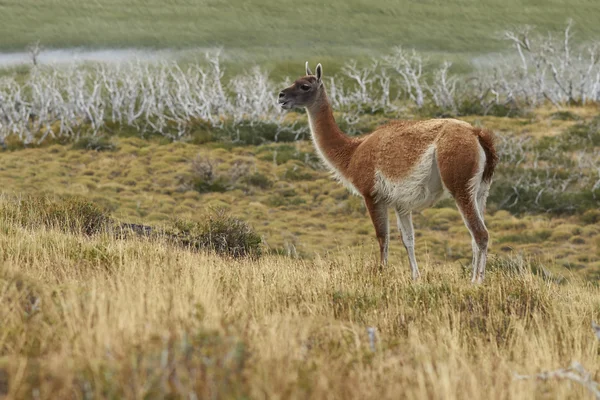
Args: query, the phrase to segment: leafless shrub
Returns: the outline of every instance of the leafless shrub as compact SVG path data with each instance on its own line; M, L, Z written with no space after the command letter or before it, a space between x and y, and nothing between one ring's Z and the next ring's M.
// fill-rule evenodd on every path
M458 77L449 75L449 71L452 64L449 62L444 62L440 68L435 73L432 84L426 86L427 90L430 94L435 105L442 109L448 110L454 114L458 112L456 101L456 89L458 81Z
M185 70L175 63L143 63L139 62L111 65L101 63L88 67L71 66L67 68L40 66L33 71L23 86L11 78L0 79L0 141L11 135L16 135L21 142L26 144L43 141L48 135L77 136L88 130L95 136L108 122L127 125L143 131L149 130L178 139L186 133L187 126L191 120L204 120L218 128L226 120L231 120L234 124L244 120L257 121L262 120L279 124L283 115L276 103L274 87L266 75L256 68L249 74L235 77L228 83L224 82L218 53L207 53L205 65L191 65Z
M229 176L232 182L236 182L250 175L253 168L255 169L255 165L253 163L239 160L236 160L229 171Z
M424 61L422 56L418 54L415 50L408 52L401 47L397 47L392 54L384 57L384 62L398 74L402 79L404 90L410 99L420 108L425 104L425 82L423 74Z
M193 175L205 181L212 182L215 176L214 166L214 162L207 158L199 154L192 160L191 165L191 170Z
M600 97L600 71L599 64L600 56L598 45L577 46L573 45L572 21L569 21L561 38L555 39L550 33L546 36L533 36L533 30L529 27L525 27L519 30L505 32L504 38L509 41L517 51L520 61L520 66L511 68L506 71L509 79L503 79L503 87L511 87L512 91L518 92L529 104L536 105L543 101L547 100L556 105L568 103L586 103L590 101L597 101Z
M27 46L27 50L31 58L32 64L35 66L39 65L38 64L38 57L41 52L42 49L40 45L40 41L39 40Z

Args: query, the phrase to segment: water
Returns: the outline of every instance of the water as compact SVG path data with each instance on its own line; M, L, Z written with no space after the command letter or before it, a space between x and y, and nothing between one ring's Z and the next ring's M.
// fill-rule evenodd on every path
M98 50L76 49L61 49L43 50L38 54L37 59L38 64L68 64L84 62L102 62L117 63L137 60L144 61L157 61L165 59L175 59L181 57L181 52L173 50L144 50L131 48L127 49L102 49ZM33 63L31 53L25 52L4 53L0 52L0 68L14 67Z

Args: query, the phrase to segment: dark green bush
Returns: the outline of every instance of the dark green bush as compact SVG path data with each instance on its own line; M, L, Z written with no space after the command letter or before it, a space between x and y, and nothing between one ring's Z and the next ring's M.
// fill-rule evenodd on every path
M530 111L526 108L516 103L512 102L505 104L497 104L493 103L488 105L483 104L479 99L471 97L467 97L457 102L455 111L450 110L436 106L434 103L426 103L422 108L418 110L418 116L425 118L445 118L472 115L507 117L517 118L527 116Z
M257 152L257 157L262 160L267 161L272 161L278 165L284 164L291 160L296 160L304 163L314 169L318 168L320 165L320 160L314 152L306 152L298 150L294 145L286 144L281 145L265 146L260 147Z
M309 132L308 127L304 125L300 127L285 127L273 122L259 121L243 121L238 123L227 122L220 128L216 128L215 135L222 139L230 140L236 143L247 145L258 145L267 142L292 142L298 140L307 139Z
M213 180L207 181L197 177L192 180L192 188L200 193L219 192L224 192L228 190L228 184L226 180L221 177Z
M509 140L499 144L498 148L501 158L497 168L488 203L498 209L504 209L516 214L542 212L556 214L564 214L583 213L587 211L600 208L600 189L597 184L597 174L594 165L594 153L597 153L600 145L600 116L591 121L575 124L557 136L546 136L538 139L532 138L526 141L521 141L519 146L512 146Z
M511 173L497 174L491 187L488 203L499 209L503 209L517 214L542 212L556 214L569 214L582 213L588 210L600 207L600 189L592 190L592 188L573 188L569 190L561 191L560 186L561 181L549 180L546 189L525 180L518 182L519 176Z
M72 146L73 149L82 150L107 151L112 151L116 150L116 146L109 137L102 136L85 136L78 139Z
M540 151L546 151L550 152L549 157L553 156L557 150L566 151L574 151L579 150L590 151L595 147L600 146L600 117L596 117L589 122L581 122L574 125L559 135L543 137L537 144L536 149Z
M571 121L580 120L581 118L575 114L569 111L559 111L552 113L550 116L551 119L567 121Z
M247 176L242 180L246 183L252 186L254 186L263 189L267 189L271 187L272 187L273 183L267 176L258 172L257 172Z

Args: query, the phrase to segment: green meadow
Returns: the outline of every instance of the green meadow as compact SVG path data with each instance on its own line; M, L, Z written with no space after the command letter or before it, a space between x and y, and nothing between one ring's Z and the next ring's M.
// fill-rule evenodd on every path
M600 3L590 0L561 1L513 0L412 1L362 0L307 1L175 0L166 1L118 0L79 1L75 0L7 0L0 3L0 51L21 51L28 45L37 41L47 48L134 48L190 50L189 58L193 60L198 49L222 47L231 61L231 68L243 68L237 62L261 64L278 76L297 76L305 60L324 62L330 72L335 71L349 59L366 60L371 56L389 52L395 46L414 48L427 53L435 59L448 58L464 69L468 69L472 58L505 50L507 45L502 39L503 30L530 24L542 33L562 30L570 17L575 21L578 39L583 41L594 40L600 36L597 17L600 13Z

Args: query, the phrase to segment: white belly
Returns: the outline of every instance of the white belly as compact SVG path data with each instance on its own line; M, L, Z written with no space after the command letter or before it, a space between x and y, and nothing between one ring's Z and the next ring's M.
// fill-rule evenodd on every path
M444 193L445 189L442 183L435 155L435 146L431 145L426 151L418 164L414 167L409 175L399 180L395 180L385 176L381 171L376 171L375 176L374 196L380 201L384 202L398 210L408 211L419 210L430 206L440 199Z

